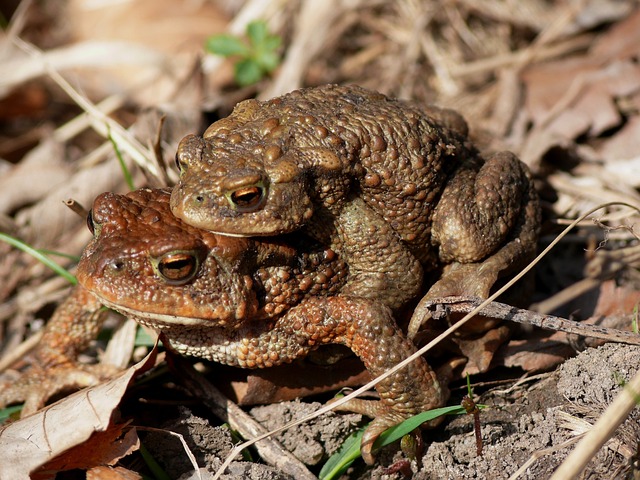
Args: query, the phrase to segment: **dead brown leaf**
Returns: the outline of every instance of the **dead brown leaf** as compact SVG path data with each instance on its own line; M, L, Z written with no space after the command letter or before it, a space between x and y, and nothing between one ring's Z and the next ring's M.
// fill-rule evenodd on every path
M597 303L592 316L608 316L631 315L640 303L640 292L629 285L617 285L615 280L608 280L601 284Z
M114 468L105 466L102 466L93 468L87 472L86 476L87 480L139 480L143 478L142 475L136 473L122 467L118 467Z
M147 357L112 380L93 387L82 390L47 407L30 416L10 424L0 429L0 456L3 460L0 464L0 478L26 478L34 471L56 458L64 452L85 442L96 432L106 432L111 425L113 412L118 406L129 384L136 375L150 367L155 359L155 350ZM128 449L133 444L130 436L127 441L122 443L122 447ZM110 453L111 458L116 458L117 449Z
M540 372L552 369L567 359L575 355L575 350L566 343L566 334L562 332L556 332L552 335L541 331L534 331L525 339L518 339L510 341L506 347L499 351L499 355L496 359L496 364L503 365L507 367L518 367L527 372Z
M52 471L64 471L74 469L89 470L96 466L113 466L120 459L139 449L140 442L135 428L130 428L125 424L109 425L105 431L97 431L87 440L68 450L45 464L32 474L32 479L37 480L49 478Z

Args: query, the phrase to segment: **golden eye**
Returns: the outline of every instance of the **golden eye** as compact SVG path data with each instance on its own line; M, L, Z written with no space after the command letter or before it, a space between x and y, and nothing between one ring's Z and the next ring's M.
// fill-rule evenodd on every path
M229 196L229 200L236 209L241 212L249 212L255 210L260 207L265 196L265 189L261 186L256 185L254 186L246 187L233 191Z
M186 283L193 279L198 272L199 262L195 254L187 252L174 252L163 255L156 264L157 273L162 277L164 281L171 285L181 285Z

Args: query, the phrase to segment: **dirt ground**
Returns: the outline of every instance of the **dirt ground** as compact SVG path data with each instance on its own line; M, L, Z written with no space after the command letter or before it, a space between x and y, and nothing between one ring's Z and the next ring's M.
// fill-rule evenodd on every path
M138 0L101 5L75 0L44 2L22 0L0 4L5 24L0 43L0 232L39 248L77 257L90 238L84 219L61 204L69 198L86 210L101 191L129 191L109 135L118 147L136 188L176 184L174 157L178 141L188 133L202 133L210 123L229 114L236 102L253 97L267 99L301 87L330 83L357 84L393 96L458 109L468 121L472 139L485 152L512 150L531 168L541 200L543 223L538 250L548 247L570 222L599 207L558 242L534 269L531 287L518 283L512 292L531 317L549 314L586 323L631 330L640 300L638 249L640 186L640 2L630 0L582 1L363 0L205 1ZM551 333L529 326L508 326L464 344L443 343L430 354L435 366L454 362L469 371L477 402L488 406L480 415L483 443L482 456L477 456L471 415L448 420L426 432L423 458L406 463L396 444L382 450L373 468L356 461L342 478L435 479L494 478L550 478L576 444L577 434L588 431L639 369L638 347L592 342L563 332ZM104 428L132 432L113 418L183 433L208 479L240 438L219 422L213 412L180 385L180 376L159 369L132 386L124 379L113 396L106 396ZM29 360L28 354L53 311L69 291L68 282L19 249L0 240L0 376L13 379ZM315 411L340 388L364 384L368 376L347 360L342 370L299 366L238 380L235 373L216 369L211 376L223 392L283 403L242 407L270 430ZM239 58L222 59L203 48L209 36L228 32L246 41L246 24L263 19L270 33L280 38L278 66L255 84L240 87L233 77ZM314 472L364 420L358 415L328 413L274 436ZM637 478L638 413L636 408L594 457L579 478ZM101 467L148 473L133 439L126 454L115 449L114 441L98 440L90 433L72 446L76 472ZM127 327L108 344L101 338L81 360L110 362L125 368L146 355L148 342L136 340L135 327ZM195 478L181 442L164 434L139 432L144 445L171 478ZM251 458L234 461L221 478L292 478L280 468L265 464L251 447ZM66 412L46 426L44 437L72 438ZM8 433L0 434L0 459L34 431L29 426L5 444ZM452 381L452 405L467 392L464 378ZM54 255L54 261L73 272L75 259ZM89 460L86 450L104 453L102 460Z
M608 344L597 348L589 348L563 363L557 370L499 388L493 388L479 396L478 401L488 407L481 412L482 455L478 457L472 417L464 416L450 419L436 431L425 431L425 450L419 461L413 460L409 467L414 479L424 479L549 478L589 427L598 419L606 407L638 370L637 360L640 347ZM314 469L339 448L342 439L362 424L362 416L354 414L338 414L331 412L278 434L275 438L305 464ZM228 428L216 427L184 407L176 418L161 425L166 429L183 434L200 464L209 466L201 472L205 478L213 473L234 445ZM627 478L638 468L629 462L629 457L635 457L640 426L637 408L617 430L615 434L590 462L581 477L586 479ZM189 472L191 467L179 442L158 433L145 438L151 452L166 468L171 478L193 478ZM269 429L273 429L314 412L321 405L313 402L290 401L252 408L249 413ZM361 461L353 465L344 478L377 479L406 479L402 472L388 474L388 467L407 458L394 443L378 453L379 466L367 467ZM292 478L285 473L268 466L245 461L234 461L223 478L246 478L269 479ZM511 477L518 471L520 476Z

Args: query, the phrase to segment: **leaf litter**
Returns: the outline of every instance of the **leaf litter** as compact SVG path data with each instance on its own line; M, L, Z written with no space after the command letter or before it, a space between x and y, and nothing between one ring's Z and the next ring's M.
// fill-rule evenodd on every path
M0 41L4 75L0 81L0 229L41 248L78 255L89 238L83 220L61 204L70 197L86 207L102 191L126 191L123 176L106 137L104 122L57 85L50 71L58 72L82 96L99 106L106 98L118 99L104 110L111 120L129 131L118 144L138 186L163 183L161 170L174 182L173 155L178 141L187 133L201 132L211 120L228 114L235 103L251 96L265 99L300 87L330 83L355 83L391 95L458 108L466 117L475 141L485 150L509 148L526 161L534 173L543 202L545 223L540 244L544 248L569 220L602 203L617 200L639 206L640 168L639 122L640 90L639 52L640 12L637 1L436 1L430 0L318 2L307 0L199 2L85 2L69 0L64 11L24 0L15 12L1 12L11 21ZM577 396L586 386L557 381L556 365L575 355L575 341L562 334L545 334L525 329L512 332L510 342L495 352L478 344L480 359L486 354L492 369L476 378L482 402L501 406L482 413L486 454L477 459L471 439L460 433L470 431L470 417L449 422L445 429L424 434L429 446L421 466L413 462L414 478L485 478L514 473L536 449L561 444L568 438L555 419L555 408L569 408L561 396ZM638 303L637 263L633 259L639 213L611 205L598 214L598 223L582 222L538 266L531 308L563 317L594 322L615 320L614 327L629 329ZM0 354L7 356L46 321L68 287L27 256L0 243ZM219 32L241 35L252 20L265 20L271 32L282 37L283 64L258 84L240 88L233 84L233 62L205 54L205 39ZM611 477L633 467L626 449L605 450L606 461L592 461L583 478ZM126 135L150 152L163 114L160 167L134 165ZM556 469L568 448L540 457L518 478L541 478ZM400 457L394 449L383 451L373 471L354 466L349 478L381 478L384 467ZM512 366L508 379L550 370L542 379L521 383L504 394L501 366ZM624 354L608 371L638 370L634 347L616 346ZM163 377L160 392L178 404L196 405ZM64 416L51 418L47 415L47 435L67 436L70 427ZM599 259L599 268L611 273L606 279L589 269L599 252L620 254ZM638 432L626 427L621 445L637 444ZM164 397L156 391L139 387L155 403ZM608 399L615 397L616 385L601 386ZM588 348L576 361L598 355L599 350ZM25 41L41 49L35 54L19 47ZM125 408L114 398L110 416ZM605 407L595 401L589 419ZM34 424L44 427L44 412ZM62 264L72 269L72 261L60 259Z

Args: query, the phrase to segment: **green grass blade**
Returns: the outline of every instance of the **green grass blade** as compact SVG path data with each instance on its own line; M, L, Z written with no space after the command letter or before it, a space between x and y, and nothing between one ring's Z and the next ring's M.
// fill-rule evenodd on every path
M127 167L120 150L116 142L111 134L111 131L109 125L107 125L107 132L108 138L112 145L115 153L118 159L120 165L123 172L123 176L130 191L136 190L131 173Z
M146 448L142 442L140 442L140 452L146 464L152 473L155 479L160 480L171 480L171 478L158 463L155 459Z
M386 430L374 444L374 450L390 444L400 439L417 428L423 423L434 419L444 415L457 415L466 414L465 408L459 406L450 406L426 411L412 417L397 425ZM338 477L344 473L347 469L360 455L360 446L364 428L348 437L336 453L329 458L321 470L319 476L320 480L331 480Z
M80 256L63 253L52 250L42 249L38 249L39 252L45 255L50 256L57 256L68 259L77 263L80 259Z
M38 250L23 242L10 236L0 232L0 240L5 242L27 253L35 258L71 283L71 284L76 285L77 281L75 277L65 269L53 261Z

